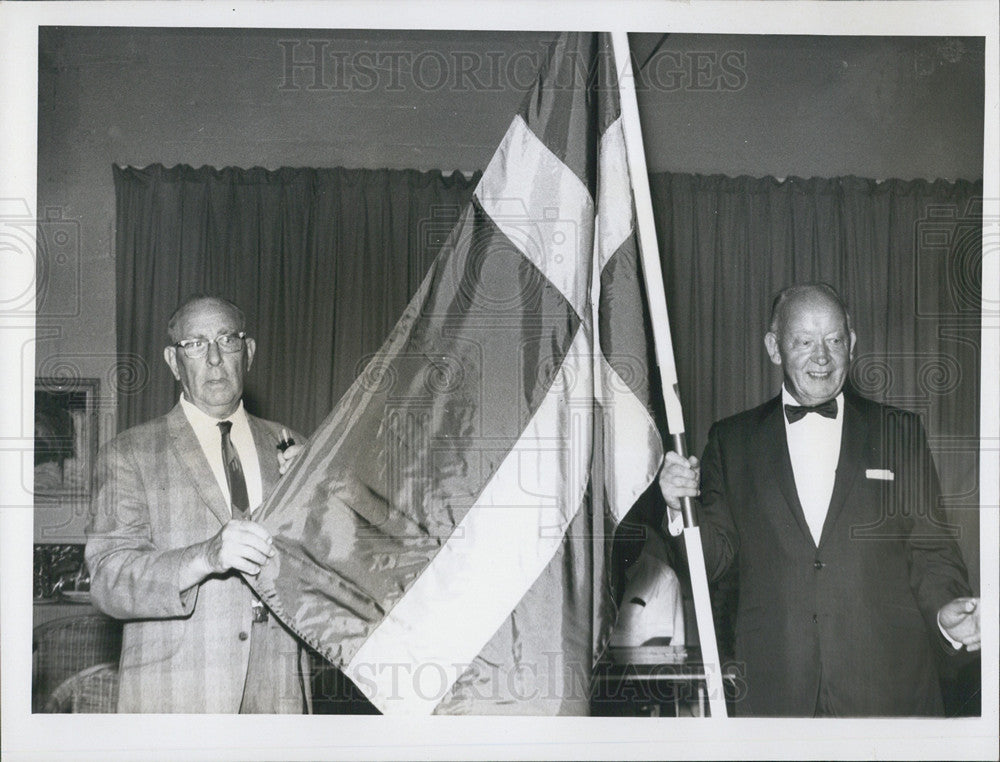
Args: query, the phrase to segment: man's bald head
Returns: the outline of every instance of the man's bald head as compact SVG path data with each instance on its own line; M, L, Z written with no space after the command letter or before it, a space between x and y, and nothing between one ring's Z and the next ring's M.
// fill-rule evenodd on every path
M232 314L238 326L237 330L243 331L246 325L245 314L237 305L222 296L197 294L187 298L179 305L170 318L167 325L167 333L171 344L178 342L187 337L182 335L185 317L193 310L205 306L216 306Z
M786 319L790 309L794 304L802 302L815 305L829 304L839 310L844 317L845 326L848 333L853 332L853 322L845 303L837 291L828 284L820 282L794 285L781 290L775 297L772 303L769 325L770 332L780 335L782 326Z

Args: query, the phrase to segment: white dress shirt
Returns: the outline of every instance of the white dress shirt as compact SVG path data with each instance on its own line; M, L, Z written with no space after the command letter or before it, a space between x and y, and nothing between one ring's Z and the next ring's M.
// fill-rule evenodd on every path
M827 418L817 413L808 413L793 424L789 422L784 412L784 404L801 405L783 385L782 390L782 414L786 433L788 450L799 500L814 541L818 547L832 495L839 458L842 435L844 411L844 401L842 392L837 395L837 414L835 418Z
M182 396L180 401L184 414L192 427L228 505L232 505L221 448L221 431L217 424L223 420L233 421L230 436L241 462L246 482L251 513L262 503L262 479L258 456L246 412L241 401L236 411L224 419L218 419L208 415Z

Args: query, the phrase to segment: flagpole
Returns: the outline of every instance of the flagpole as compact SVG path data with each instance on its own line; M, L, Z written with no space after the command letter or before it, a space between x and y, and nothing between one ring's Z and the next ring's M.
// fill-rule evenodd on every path
M638 240L653 332L654 349L661 379L667 419L675 451L687 458L684 430L683 411L679 397L677 376L650 193L627 32L615 31L612 36L621 103L623 131L636 210ZM712 717L726 717L727 713L714 623L711 608L701 535L695 518L692 499L686 497L682 502L685 540L700 644Z

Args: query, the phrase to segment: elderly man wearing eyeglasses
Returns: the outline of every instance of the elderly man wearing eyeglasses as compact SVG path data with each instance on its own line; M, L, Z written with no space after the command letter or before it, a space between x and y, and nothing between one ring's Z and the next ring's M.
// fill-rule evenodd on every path
M119 712L243 713L303 713L310 708L308 660L304 647L263 605L241 575L255 575L274 556L268 531L254 520L254 511L274 487L301 445L287 446L289 437L281 425L249 415L242 404L244 377L252 365L256 344L245 332L244 312L224 298L199 296L185 300L170 319L164 359L182 388L179 403L164 416L123 432L104 448L100 460L85 553L92 574L91 593L95 605L110 616L125 620L120 672Z

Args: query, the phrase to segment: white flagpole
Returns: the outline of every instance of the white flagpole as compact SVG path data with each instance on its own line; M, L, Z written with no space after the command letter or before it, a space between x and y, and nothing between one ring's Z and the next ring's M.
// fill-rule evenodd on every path
M630 176L636 207L637 233L653 331L654 349L660 372L668 425L675 449L681 456L687 457L683 417L658 248L627 33L620 31L612 33L621 104L624 136ZM727 717L721 670L700 532L695 519L692 501L686 498L683 502L684 532L699 638L712 717Z

